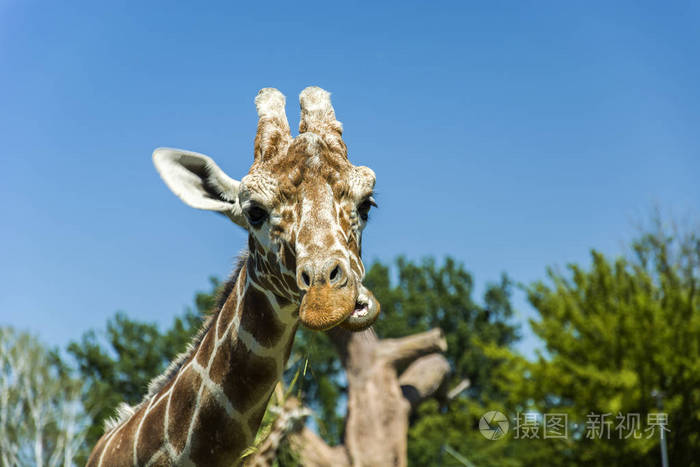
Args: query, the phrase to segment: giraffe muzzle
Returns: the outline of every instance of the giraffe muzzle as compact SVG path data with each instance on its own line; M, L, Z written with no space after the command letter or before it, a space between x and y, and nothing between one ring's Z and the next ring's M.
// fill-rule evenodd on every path
M302 324L313 330L327 330L335 326L340 325L349 330L358 331L369 327L376 319L380 309L379 304L371 292L367 289L355 278L354 274L348 274L349 268L344 260L330 259L320 264L313 261L301 262L297 267L297 283L303 294L299 315Z
M376 320L380 311L380 305L372 293L361 284L357 288L353 282L352 287L335 288L327 284L309 288L303 297L300 307L299 316L303 325L312 330L327 330L339 325L346 329L353 331L361 331L372 325Z
M301 322L307 327L313 330L327 330L343 322L354 311L357 297L353 287L348 287L336 288L329 284L311 286L304 295L300 306L299 315Z

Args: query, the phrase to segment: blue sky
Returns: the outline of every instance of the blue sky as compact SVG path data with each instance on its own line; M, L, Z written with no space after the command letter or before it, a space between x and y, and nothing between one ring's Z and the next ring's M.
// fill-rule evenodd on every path
M131 317L167 324L191 302L195 290L207 290L209 275L226 276L245 240L245 232L218 216L186 207L166 189L151 164L150 153L157 146L181 147L211 155L229 175L240 179L251 165L256 118L253 99L258 89L273 85L288 96L287 112L293 129L298 125L298 92L311 83L331 90L352 162L371 166L378 175L379 206L364 237L365 260L453 255L474 274L480 291L504 272L525 283L544 277L546 266L588 261L590 247L618 255L635 233L634 222L645 218L654 204L680 215L696 216L700 206L700 36L698 3L600 2L323 3L238 5L233 2L41 2L0 0L0 220L0 322L36 333L48 343L62 346L90 328L101 328L116 310L125 310ZM533 314L519 292L514 299L522 320ZM529 354L536 342L528 333L520 349Z

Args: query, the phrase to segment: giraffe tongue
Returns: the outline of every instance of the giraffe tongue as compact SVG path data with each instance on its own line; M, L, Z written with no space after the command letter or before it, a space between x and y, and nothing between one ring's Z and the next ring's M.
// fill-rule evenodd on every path
M352 331L360 331L365 329L372 325L375 320L376 320L381 307L370 291L363 287L362 287L353 310L341 325L345 328Z
M361 318L365 316L369 313L369 308L367 303L362 303L358 301L357 303L356 301L355 307L351 315L354 318Z

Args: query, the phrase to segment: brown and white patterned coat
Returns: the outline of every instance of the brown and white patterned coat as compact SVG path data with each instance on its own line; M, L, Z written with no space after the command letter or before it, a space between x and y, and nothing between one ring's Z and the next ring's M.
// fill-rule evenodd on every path
M228 177L209 157L188 151L160 148L153 153L154 162L165 183L186 203L192 207L220 212L249 231L248 252L241 256L238 267L226 285L216 312L208 319L186 352L173 362L163 375L153 381L141 403L134 407L121 405L117 419L110 422L89 458L88 466L155 465L237 465L243 450L252 442L275 384L280 380L299 323L315 330L325 330L338 325L354 331L369 328L379 313L379 304L362 284L365 271L361 258L361 237L371 205L375 176L370 168L353 166L347 159L347 150L342 138L342 125L336 120L329 93L317 87L309 87L300 94L301 113L300 134L293 139L284 112L285 98L277 89L262 89L255 100L259 118L254 150L254 162L248 174L239 182Z

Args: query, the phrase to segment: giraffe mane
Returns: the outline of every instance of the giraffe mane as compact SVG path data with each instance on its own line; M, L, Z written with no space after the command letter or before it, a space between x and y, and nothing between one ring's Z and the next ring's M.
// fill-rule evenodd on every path
M116 428L125 422L137 412L141 407L145 405L167 385L175 376L189 357L194 353L206 334L234 288L242 268L247 260L249 253L246 248L239 256L233 272L218 294L216 304L212 310L205 318L202 325L188 344L185 350L177 355L171 362L162 374L153 378L149 383L147 393L139 403L133 406L123 401L117 406L115 416L106 419L104 423L104 431L108 432Z

